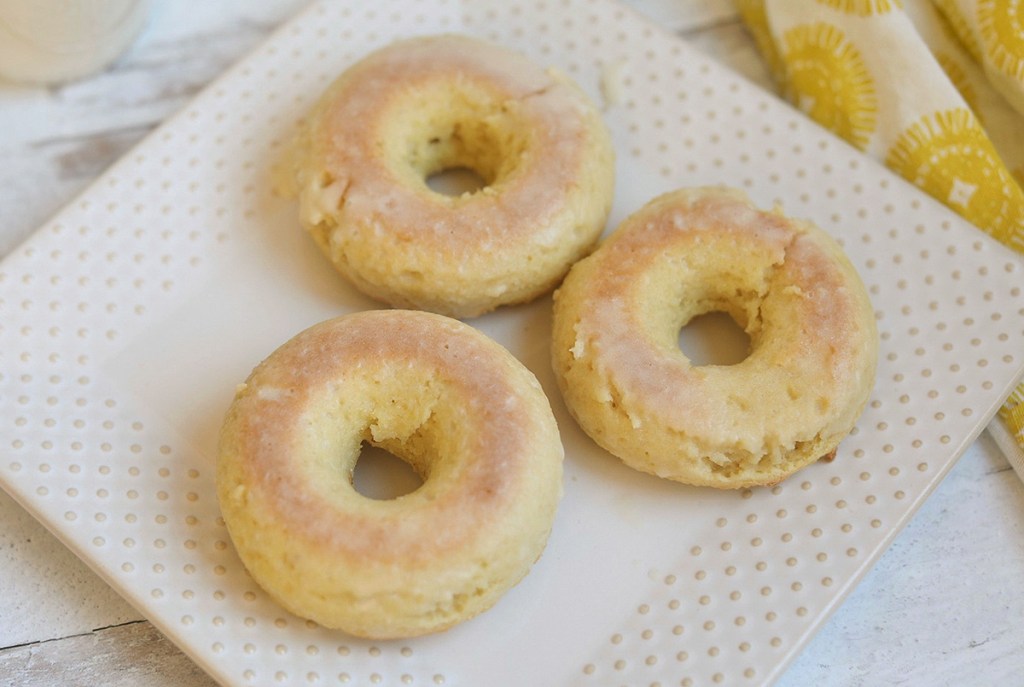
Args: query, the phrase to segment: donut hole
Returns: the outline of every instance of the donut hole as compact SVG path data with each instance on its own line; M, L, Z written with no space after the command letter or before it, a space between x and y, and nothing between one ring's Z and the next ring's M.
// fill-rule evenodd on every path
M750 353L752 342L751 337L732 315L724 311L713 310L696 316L681 326L678 335L678 346L685 356L696 366L710 365L725 366L738 364L746 360Z
M495 130L494 122L470 118L464 121L437 121L432 123L430 134L423 139L414 140L410 145L407 161L417 179L432 191L441 195L454 196L477 193L495 184L508 173L503 152L503 137Z
M457 197L467 194L475 193L488 185L484 178L468 167L453 167L430 174L426 179L427 186L436 193L448 196Z
M352 472L352 480L355 490L364 497L376 500L390 500L412 493L421 487L424 481L421 475L406 460L383 448L363 442L358 457Z
M419 184L438 195L460 197L482 192L490 187L497 186L516 169L528 147L528 128L519 112L519 103L507 101L482 86L467 81L454 88L450 82L421 84L413 94L408 94L410 103L385 139L398 148L391 153L401 159L410 184Z

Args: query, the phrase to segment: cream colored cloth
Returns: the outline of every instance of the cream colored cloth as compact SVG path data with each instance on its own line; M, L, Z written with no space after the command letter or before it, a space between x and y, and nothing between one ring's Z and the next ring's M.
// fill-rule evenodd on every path
M1021 253L1024 248L1024 0L735 0L740 11L785 96L808 115L899 173L1000 241ZM1002 407L994 435L1016 439L1015 451L1004 450L1024 479L1024 463L1020 459L1024 441L1024 385L1020 386Z

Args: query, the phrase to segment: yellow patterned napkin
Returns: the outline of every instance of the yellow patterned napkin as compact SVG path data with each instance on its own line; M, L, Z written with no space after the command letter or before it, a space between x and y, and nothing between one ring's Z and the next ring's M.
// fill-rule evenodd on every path
M1024 248L1024 0L734 0L784 96L805 113L931 194L993 237L1022 253ZM1000 442L1015 468L1024 478L1024 383L1009 398L998 416L1005 425L992 435L1015 438L1016 445Z

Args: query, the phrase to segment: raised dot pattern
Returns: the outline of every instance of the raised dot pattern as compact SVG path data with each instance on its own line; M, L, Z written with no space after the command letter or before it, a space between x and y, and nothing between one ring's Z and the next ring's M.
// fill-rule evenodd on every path
M622 97L603 104L623 168L612 224L659 192L685 185L725 183L743 188L763 205L781 202L788 213L812 218L842 241L875 302L882 344L876 393L834 462L814 465L776 488L711 494L672 487L640 505L640 520L602 506L623 487L595 479L566 495L596 526L606 520L618 537L594 544L601 555L629 559L632 545L647 569L616 588L629 604L604 608L605 623L572 628L585 660L566 670L588 684L758 684L769 681L850 580L874 559L888 535L943 472L1022 367L1014 345L1024 329L1019 263L944 210L782 106L618 5L592 0L461 3L418 0L401 13L353 2L317 5L292 23L131 153L0 266L0 420L4 425L0 480L214 675L231 684L454 684L486 675L486 657L514 650L524 661L559 661L558 644L538 633L509 648L492 629L521 609L503 604L474 622L477 630L428 640L378 643L352 639L286 614L251 581L235 557L216 505L213 459L196 446L190 428L151 412L125 386L123 351L147 329L204 296L203 288L248 254L249 227L269 215L291 231L290 217L269 212L267 170L320 90L353 59L404 34L462 30L504 43L567 71L599 103L601 82L615 68ZM605 605L604 597L572 602ZM579 468L569 454L568 478Z

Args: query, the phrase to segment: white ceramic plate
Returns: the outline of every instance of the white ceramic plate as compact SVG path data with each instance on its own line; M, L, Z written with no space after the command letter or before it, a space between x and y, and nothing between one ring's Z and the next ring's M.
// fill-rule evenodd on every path
M622 7L604 0L356 3L314 5L119 162L0 266L0 420L4 425L0 480L8 491L207 670L224 684L674 685L770 683L863 574L982 427L1021 372L1022 268L1016 257L934 202L760 91ZM236 384L270 351L307 325L343 312L379 306L345 286L297 226L294 206L269 195L268 168L306 109L339 71L368 51L405 35L447 31L479 34L566 70L599 102L601 76L618 78L622 96L604 111L620 156L612 225L659 192L685 185L724 183L744 188L762 205L780 202L788 213L812 218L842 241L867 284L878 314L882 347L877 389L857 428L831 464L815 464L776 488L726 492L687 488L633 472L594 446L565 413L548 367L549 298L474 321L533 369L551 397L567 450L565 495L547 551L530 575L489 612L442 635L407 641L365 642L317 627L283 612L252 583L236 558L218 514L214 490L215 436Z

